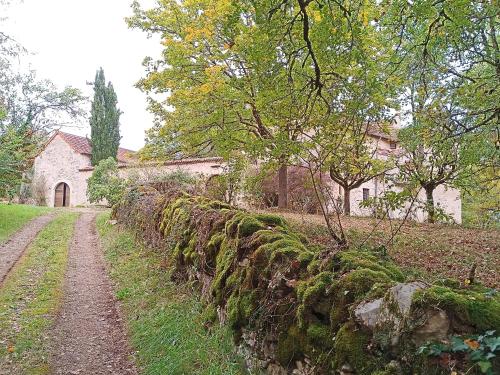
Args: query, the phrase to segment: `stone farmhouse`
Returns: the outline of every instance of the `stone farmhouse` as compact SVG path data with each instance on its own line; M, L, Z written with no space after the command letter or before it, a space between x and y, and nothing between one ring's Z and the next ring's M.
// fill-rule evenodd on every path
M373 179L363 184L358 188L352 190L350 198L351 214L357 216L370 216L372 213L371 208L362 207L362 202L371 197L378 197L388 190L398 192L403 190L404 185L391 182L387 182L386 176L392 174L396 174L398 170L395 169L387 171L385 175ZM436 188L433 195L435 205L453 220L456 224L461 224L462 220L461 207L461 199L459 190L445 185L441 185ZM392 154L398 154L401 150L396 136L392 135L385 130L374 127L367 131L368 140L374 151L373 158L386 159ZM410 210L410 205L400 210L393 211L389 213L391 218L402 218L406 216L409 210L409 219L419 222L425 222L428 216L422 206L426 199L425 191L421 189L418 194L414 204ZM342 197L342 188L332 182L334 188L332 190L334 195L340 200ZM392 129L394 134L398 124L394 123Z
M90 161L91 147L87 138L63 132L57 131L50 139L34 161L34 182L42 182L46 204L51 207L66 206L70 207L90 205L86 195L87 187L87 179L91 176L93 169ZM207 178L222 173L224 165L222 159L217 157L175 160L161 163L146 164L137 162L134 151L120 148L117 156L120 175L124 177L148 176L180 170ZM362 207L361 203L370 197L377 197L387 190L402 190L400 186L387 184L383 178L376 178L351 191L351 214L358 216L370 216L371 210ZM435 204L452 217L455 222L461 223L461 202L459 190L440 185L434 193ZM397 140L383 132L375 131L369 131L370 140L376 148L376 157L385 158L391 153L396 151L398 147ZM426 220L426 214L420 207L412 210L410 218L420 222ZM405 215L406 210L391 212L391 217L400 218ZM338 194L339 200L342 195L341 188L332 181L333 191ZM422 190L419 194L419 200L424 201L426 193Z
M65 207L86 206L90 205L87 198L87 181L93 170L91 163L91 145L87 138L63 132L57 131L49 140L43 149L36 157L34 163L34 183L42 185L45 192L45 201L49 207ZM122 177L137 177L144 175L172 172L179 169L194 174L201 174L208 177L222 173L222 158L207 158L174 160L162 163L146 164L139 164L134 156L135 152L123 148L119 148L117 157L119 170Z

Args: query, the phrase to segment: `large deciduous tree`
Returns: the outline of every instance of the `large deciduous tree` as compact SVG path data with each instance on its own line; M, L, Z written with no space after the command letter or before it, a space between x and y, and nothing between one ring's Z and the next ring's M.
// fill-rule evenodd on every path
M428 69L439 72L439 81L447 92L449 98L453 97L453 102L460 105L449 106L446 110L449 121L441 126L452 126L456 136L470 132L493 132L498 141L500 134L499 128L500 120L500 39L498 5L497 1L489 1L419 0L411 2L404 0L393 1L385 19L388 27L393 27L396 32L393 37L397 42L397 51L399 59L395 67L408 77L423 77ZM409 71L403 66L409 63L410 67Z
M172 1L160 2L157 8L143 11L136 2L134 8L135 15L129 19L130 26L161 35L164 48L163 59L156 61L149 59L145 61L147 75L138 86L150 94L150 107L163 126L150 133L150 142L146 148L148 156L161 154L157 147L172 151L171 146L176 145L186 155L213 154L229 155L233 150L241 150L248 156L272 163L279 171L279 207L286 206L287 166L296 160L301 137L311 132L312 127L329 120L329 114L344 109L338 102L347 97L346 87L355 75L363 75L357 82L366 79L372 85L374 76L363 71L368 63L373 66L386 60L387 48L380 48L374 37L379 32L376 20L384 11L373 1L355 1L347 9L339 4L306 1L260 2L222 0L182 2ZM168 142L157 141L153 138L165 138Z
M96 73L94 84L94 97L92 102L90 119L92 152L91 159L92 165L98 165L100 161L111 157L116 160L120 141L119 120L121 113L117 106L117 96L110 81L106 84L104 72L101 67Z
M416 185L425 191L425 205L429 222L435 222L437 214L433 191L440 185L452 186L465 191L479 182L484 169L498 168L500 160L498 150L500 131L500 58L498 20L498 6L494 2L450 1L437 1L420 0L410 4L399 0L391 7L386 19L399 31L393 36L398 42L396 66L402 76L406 89L403 94L409 126L403 130L401 136L405 153L399 162L400 174L404 180Z
M12 198L19 193L19 188L27 175L37 152L47 138L50 132L68 124L68 120L72 122L83 115L82 105L85 101L79 90L69 87L59 91L53 83L47 80L39 80L33 71L18 73L15 66L25 53L24 48L7 34L0 32L0 197L7 197Z

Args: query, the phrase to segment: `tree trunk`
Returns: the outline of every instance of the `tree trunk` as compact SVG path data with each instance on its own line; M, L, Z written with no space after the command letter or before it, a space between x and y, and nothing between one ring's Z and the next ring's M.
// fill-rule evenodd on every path
M286 164L282 164L279 169L278 174L278 207L281 209L286 209L288 206L288 191L287 170L287 166Z
M350 206L350 190L346 188L343 188L344 196L343 209L345 217L346 216L350 216L351 211Z
M434 187L427 187L425 188L426 196L426 208L428 216L428 220L427 218L428 223L434 223L435 221L435 211L433 195Z

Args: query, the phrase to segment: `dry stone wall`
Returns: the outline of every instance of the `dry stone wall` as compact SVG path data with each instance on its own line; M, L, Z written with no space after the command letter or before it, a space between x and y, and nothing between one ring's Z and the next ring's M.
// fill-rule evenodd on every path
M206 304L207 324L225 324L231 326L238 349L246 358L248 366L273 374L449 374L450 370L439 361L417 354L418 347L428 341L448 341L452 338L500 329L500 297L488 294L484 288L476 286L465 289L451 282L435 285L408 280L393 262L380 253L351 249L328 249L311 245L305 236L290 229L286 221L275 215L252 214L200 196L195 196L173 187L160 193L152 187L140 186L130 191L114 209L114 215L119 222L134 229L156 250L164 253L173 271L172 275L178 282L195 281ZM469 356L454 357L456 370L470 367ZM476 365L469 374L477 371Z

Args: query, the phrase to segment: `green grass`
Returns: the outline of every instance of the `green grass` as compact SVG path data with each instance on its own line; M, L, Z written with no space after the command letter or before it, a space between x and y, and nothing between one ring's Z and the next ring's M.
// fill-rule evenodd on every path
M0 373L17 374L48 374L48 351L47 330L53 323L54 316L61 302L63 280L66 267L69 243L72 238L74 223L78 215L74 213L65 213L58 217L44 228L37 236L24 255L11 272L0 288Z
M16 205L0 204L0 243L4 242L9 236L23 226L27 222L35 217L50 211L50 209L46 207L41 207L25 205Z
M172 375L183 374L240 374L244 373L240 358L234 354L234 346L228 329L217 326L206 329L204 325L206 321L203 311L203 305L197 292L185 285L178 285L171 281L169 271L161 268L162 257L139 244L131 233L108 224L109 214L105 213L98 217L97 226L103 240L106 256L110 265L112 278L117 285L117 298L121 300L132 345L136 353L136 361L143 374L153 375L168 374Z

